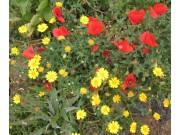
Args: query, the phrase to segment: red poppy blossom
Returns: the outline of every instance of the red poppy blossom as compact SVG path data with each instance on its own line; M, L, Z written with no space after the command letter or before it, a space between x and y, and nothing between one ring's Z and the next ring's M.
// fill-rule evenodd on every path
M46 48L40 47L39 49L38 47L36 51L40 53L46 50Z
M136 86L136 78L135 78L133 73L130 73L125 79L124 84L124 88L130 87L133 88Z
M46 82L45 86L44 84L44 89L48 91L51 91L52 89L52 84L50 82Z
M58 28L54 28L53 31L53 36L57 38L60 36L64 36L65 37L71 33L72 32L67 31L67 29L63 26L62 26Z
M98 20L98 18L89 17L89 23L86 25L88 29L88 32L86 33L93 35L98 35L104 31L103 28L104 30L104 24Z
M94 53L101 47L98 45L94 45L92 49L92 53Z
M149 46L153 47L157 47L158 45L156 42L156 40L153 34L152 35L149 31L145 31L139 38L139 40Z
M122 89L120 90L123 94L127 95L128 93L126 89Z
M149 7L151 17L156 18L158 18L159 15L164 14L167 12L168 8L167 6L166 6L162 3L158 3L154 5L154 7L149 6L151 7Z
M134 10L130 10L130 11L128 15L129 19L132 24L136 24L142 21L144 17L145 13L145 11L146 10L142 9L138 11Z
M96 88L91 85L93 84L90 84L90 90L93 91L98 91L99 89L100 88Z
M134 50L138 48L138 45L133 44L130 46L132 46Z
M26 50L23 51L23 56L27 58L28 59L32 59L33 58L35 54L33 48L33 46L29 46Z
M109 57L110 53L110 51L106 50L102 52L102 55L105 57Z
M145 53L145 55L149 53L149 49L147 48L143 48L142 51L144 55Z
M127 53L131 52L133 49L133 47L129 45L129 44L128 40L119 40L119 42L112 41L114 44L118 49L118 50L122 52Z
M57 6L53 8L52 12L53 14L59 21L64 23L65 21L63 17L62 16L62 12L59 7L58 8Z

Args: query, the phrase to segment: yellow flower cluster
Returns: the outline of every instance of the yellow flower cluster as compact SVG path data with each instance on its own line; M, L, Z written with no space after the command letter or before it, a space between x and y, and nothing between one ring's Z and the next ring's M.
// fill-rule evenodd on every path
M38 71L40 63L41 57L40 55L36 55L31 59L30 59L28 63L28 67L30 68L28 72L28 75L30 79L35 79L39 76L39 72Z
M91 102L93 106L96 106L100 104L101 100L98 94L94 94L92 97L92 101Z

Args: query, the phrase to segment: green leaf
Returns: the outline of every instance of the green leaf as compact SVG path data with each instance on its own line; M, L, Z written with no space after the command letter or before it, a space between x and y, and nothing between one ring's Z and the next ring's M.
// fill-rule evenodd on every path
M56 113L59 109L59 103L57 95L58 92L55 90L54 89L50 98L50 102L51 102L53 109L54 107L54 109Z
M31 26L35 26L41 22L42 22L42 19L40 14L37 14L33 16L30 21Z
M39 129L29 134L30 135L42 135L43 133L43 128L42 128L40 129Z
M52 17L52 8L50 7L46 7L43 12L43 16L46 21L49 21Z
M48 6L48 0L43 0L39 5L37 9L35 10L38 11L42 11L44 9Z
M64 108L66 112L66 113L76 109L78 108L76 107L72 106L74 107L68 107Z
M52 127L52 128L56 128L57 126L57 120L58 120L60 115L59 111L57 111L55 116L53 117L51 121Z

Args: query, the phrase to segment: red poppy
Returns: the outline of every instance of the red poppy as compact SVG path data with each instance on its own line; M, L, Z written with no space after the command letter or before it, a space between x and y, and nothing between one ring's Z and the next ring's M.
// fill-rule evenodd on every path
M52 10L53 15L61 22L65 22L64 18L62 16L62 12L59 7L55 6L57 7L53 7L55 8Z
M51 91L52 89L52 84L50 82L46 82L45 86L44 84L44 89L48 91Z
M133 47L129 45L129 44L128 40L119 40L119 42L112 41L114 44L118 49L118 50L122 52L127 53L131 52L133 49Z
M138 45L133 44L130 46L132 46L134 50L138 48Z
M121 89L121 92L126 95L128 94L127 90L125 89Z
M86 25L88 29L88 32L86 33L93 35L98 35L104 31L103 28L104 30L104 24L98 20L98 18L89 17L89 23Z
M58 28L54 28L53 31L53 36L57 38L60 36L64 36L65 37L71 33L72 32L67 31L67 29L63 26L62 26Z
M154 7L149 6L151 7L149 7L150 13L150 15L154 18L158 18L159 15L164 14L167 12L168 8L167 6L166 6L162 3L158 3L154 5Z
M149 49L147 48L143 48L142 51L145 55L149 53Z
M98 91L100 89L98 88L93 87L90 83L90 90L93 91Z
M142 21L145 14L145 10L143 9L142 9L138 11L134 10L130 10L129 15L128 13L129 20L130 20L132 24L136 24Z
M134 88L136 85L136 78L135 78L133 73L131 73L125 78L124 85L124 89L128 87Z
M139 38L139 40L149 46L153 47L157 47L158 45L156 42L156 40L153 34L152 35L149 31L145 31Z
M102 52L102 55L105 57L109 57L110 53L110 51L106 50Z
M94 45L92 49L92 53L94 53L101 47L98 45Z
M46 50L46 48L40 47L39 49L38 47L36 51L40 53Z
M33 46L29 46L26 50L23 51L23 56L27 58L28 59L32 59L33 58L35 54L34 53Z

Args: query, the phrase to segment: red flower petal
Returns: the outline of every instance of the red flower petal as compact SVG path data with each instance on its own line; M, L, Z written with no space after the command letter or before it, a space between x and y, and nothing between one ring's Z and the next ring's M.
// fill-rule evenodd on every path
M98 91L100 89L98 88L93 87L90 83L90 90L93 91Z
M133 73L130 73L125 79L124 84L124 88L130 87L133 88L136 86L136 78L135 78Z
M112 41L114 44L118 49L118 50L122 52L127 53L131 52L133 49L133 47L129 45L129 44L128 40L119 40L119 42Z
M59 21L64 23L65 21L63 17L62 16L62 12L59 7L55 6L57 7L54 7L54 9L52 11L53 14Z
M155 35L152 35L149 31L145 31L139 38L139 40L149 46L153 47L157 47L158 45L156 42L156 40L154 36Z
M108 57L110 55L110 51L106 50L105 51L104 50L102 54L104 57Z
M133 44L130 46L132 46L134 50L138 48L138 45Z
M130 20L132 24L136 24L142 21L144 17L145 13L145 11L146 10L142 9L138 11L134 10L130 10L129 15L128 13L129 20Z
M44 89L48 91L51 91L52 89L52 84L48 82L44 85Z
M167 12L168 8L167 6L166 6L162 3L158 3L154 5L154 7L149 6L151 7L149 7L150 13L150 15L154 18L158 18L159 15L164 14Z
M149 53L149 49L147 48L143 48L142 51L145 55Z
M104 31L103 28L104 30L104 24L102 22L98 21L90 21L87 26L88 30L88 32L86 33L93 35L98 35Z
M94 53L101 47L98 45L94 45L92 49L92 53Z
M26 50L23 51L23 56L27 58L28 59L32 59L34 56L35 55L33 50L33 46L29 46Z
M41 47L36 50L36 51L40 53L46 50L46 48Z
M67 31L67 29L63 26L62 26L58 28L54 28L53 31L53 36L57 38L57 37L62 36L66 37L66 36L70 34L72 32Z
M149 8L151 17L156 18L158 18L158 15L154 9L150 6Z

